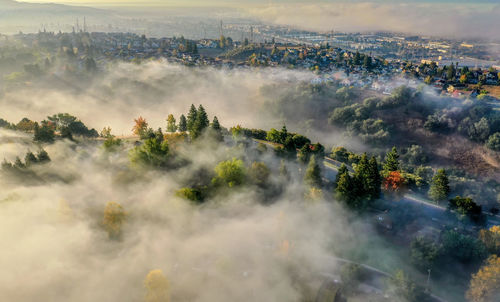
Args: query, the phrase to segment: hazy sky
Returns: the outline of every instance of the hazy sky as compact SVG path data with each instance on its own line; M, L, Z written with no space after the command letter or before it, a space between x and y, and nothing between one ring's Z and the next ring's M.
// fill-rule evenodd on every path
M298 3L308 4L317 3L334 3L338 2L347 3L372 2L379 3L420 3L424 2L429 3L466 3L470 4L485 3L500 3L500 0L426 0L103 0L25 0L21 2L48 3L58 3L84 5L92 5L96 6L107 5L156 5L189 6L203 6L222 5L237 6L241 5L246 6L269 4Z

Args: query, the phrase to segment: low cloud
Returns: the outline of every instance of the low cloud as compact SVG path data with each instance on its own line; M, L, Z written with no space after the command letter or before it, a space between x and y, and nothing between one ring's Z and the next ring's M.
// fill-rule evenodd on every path
M484 3L475 4L455 3L434 3L426 2L422 3L410 2L345 2L323 3L319 2L311 3L279 4L250 8L248 10L250 14L264 21L272 22L277 24L288 25L310 30L330 31L332 30L352 32L363 31L392 31L437 36L471 38L478 37L496 39L500 39L500 33L498 29L500 25L500 5Z

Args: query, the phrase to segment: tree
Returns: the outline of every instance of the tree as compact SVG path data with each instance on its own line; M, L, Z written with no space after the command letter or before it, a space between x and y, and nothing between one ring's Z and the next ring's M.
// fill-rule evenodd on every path
M179 123L178 128L179 131L184 132L188 130L187 126L187 122L186 117L182 114L179 119Z
M191 132L196 121L197 116L197 112L196 107L192 104L188 113L187 118L187 130Z
M348 173L348 169L346 165L344 163L339 167L334 184L335 188L337 187L341 176L346 173Z
M385 163L383 167L383 172L387 173L400 170L399 155L397 150L394 146L386 155L385 159Z
M253 162L248 172L249 179L255 184L259 186L265 186L267 183L270 175L270 171L266 164L262 162Z
M361 56L359 52L357 50L354 56L353 63L355 65L360 65L361 63Z
M372 156L369 162L367 186L368 192L370 199L378 199L380 196L381 190L381 186L382 182L380 177L380 173L378 165L376 158Z
M428 269L432 269L436 262L440 252L440 247L430 240L420 236L414 239L411 243L411 252L410 250L411 257L411 261L416 267L422 271L427 271Z
M471 236L465 235L453 230L445 232L442 236L443 250L442 250L444 258L452 258L459 261L463 263L477 263L483 260L487 256L487 252L486 248L483 243L479 240Z
M346 202L349 206L354 207L356 202L356 197L354 193L353 194L354 188L353 181L348 172L349 171L347 171L342 174L340 174L339 180L338 180L335 192L337 193L335 195L338 200Z
M472 221L477 222L481 221L483 217L482 216L482 207L474 202L471 198L467 197L456 196L455 198L449 200L449 205L450 209L455 210L459 217L460 218L469 217Z
M127 215L123 208L119 203L113 202L108 202L104 210L104 214L102 223L104 227L108 233L109 237L114 239L118 238L121 234L122 230L122 226L124 223Z
M244 183L246 177L246 173L243 162L244 161L233 158L232 160L224 161L218 164L215 169L216 177L211 181L215 184L225 185L229 187L232 187L240 185Z
M384 178L383 185L385 192L396 197L399 197L405 193L406 189L406 180L401 174L399 171L393 171L388 174L388 176Z
M55 137L55 133L52 127L45 125L39 126L38 123L35 123L34 134L34 141L39 142L43 142L50 143L54 141Z
M432 179L432 183L430 188L429 191L429 197L433 200L437 202L442 201L447 199L450 192L449 180L448 179L447 175L444 169L439 169L436 174Z
M311 156L304 178L305 183L313 187L321 187L322 183L321 173L321 169L319 165L317 164L316 160L316 156Z
M132 129L133 133L141 138L145 138L147 134L148 124L145 119L141 116L139 118L135 119L134 120L135 124L133 128Z
M210 126L210 128L214 135L216 140L220 141L224 141L223 140L222 130L217 117L215 115Z
M491 255L487 260L485 264L481 267L477 273L472 275L472 280L471 278L469 289L466 294L467 299L472 302L496 302L500 296L500 258L496 255Z
M167 279L164 275L162 271L158 269L149 272L144 281L144 286L147 291L145 298L145 302L170 302L170 295L169 291L170 287Z
M48 154L44 149L40 149L38 153L37 154L37 162L40 163L46 163L51 161L51 160Z
M487 142L486 145L489 149L496 151L500 151L500 132L497 132L495 133L489 137Z
M25 159L25 165L28 166L32 166L30 165L35 164L39 161L38 160L34 154L30 151L26 154Z
M176 120L174 116L171 114L169 114L167 118L167 124L166 131L169 132L176 132L177 130Z
M27 118L24 118L16 124L15 128L18 130L28 132L32 131L35 129L35 125L36 123Z
M485 229L481 230L479 234L479 238L483 243L491 254L500 254L500 226L496 225L494 226L493 226L489 229Z
M159 137L152 138L146 139L142 145L136 147L130 151L130 158L131 162L140 165L148 166L156 168L163 168L168 166L170 156L168 142L163 140Z
M112 132L111 134L111 129L108 125L108 127L104 127L101 132L100 135L100 136L104 138L108 138L113 137Z
M196 118L190 133L192 138L194 139L198 138L209 125L209 120L206 112L202 105L199 105L197 112Z
M417 302L426 301L428 298L423 289L419 286L406 274L402 270L398 270L395 275L390 281L393 288L394 294L398 298L408 302Z
M76 122L78 119L74 116L71 115L67 113L60 113L47 117L47 119L51 122L55 124L56 130L61 130L62 128L69 127L71 123Z

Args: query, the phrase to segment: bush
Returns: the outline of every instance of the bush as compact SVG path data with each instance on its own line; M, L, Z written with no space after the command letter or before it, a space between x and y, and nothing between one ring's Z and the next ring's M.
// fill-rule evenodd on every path
M500 151L500 132L496 132L498 133L495 133L488 138L486 145L489 149L496 151Z

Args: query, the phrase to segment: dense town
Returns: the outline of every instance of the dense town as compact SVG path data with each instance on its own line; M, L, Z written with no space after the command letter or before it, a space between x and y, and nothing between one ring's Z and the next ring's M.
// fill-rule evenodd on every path
M282 35L277 38L257 32L254 28L248 38L238 41L222 35L219 39L188 40L183 37L155 38L129 33L78 32L68 33L57 33L41 31L37 34L18 34L14 36L4 36L0 40L0 47L8 48L12 40L21 42L22 47L45 49L48 57L64 53L79 61L82 68L106 63L112 60L137 61L153 59L161 59L190 66L213 66L226 68L241 67L278 67L309 70L318 74L312 83L339 80L346 86L366 87L385 94L390 94L394 88L403 84L414 87L423 82L427 84L437 93L456 97L477 98L492 102L497 101L500 96L499 76L500 66L492 64L486 67L479 67L476 61L456 59L441 60L423 59L406 59L392 55L373 55L375 49L363 46L358 50L351 49L353 45L345 46L351 50L336 46L335 40L315 40L314 43L296 39L288 40ZM415 43L415 37L407 38ZM261 34L257 43L257 33ZM264 41L262 37L269 37Z

